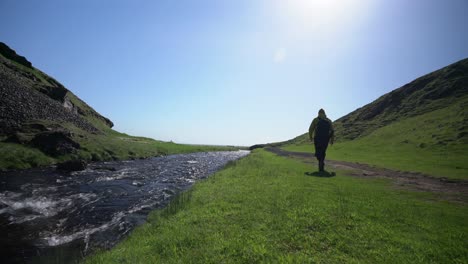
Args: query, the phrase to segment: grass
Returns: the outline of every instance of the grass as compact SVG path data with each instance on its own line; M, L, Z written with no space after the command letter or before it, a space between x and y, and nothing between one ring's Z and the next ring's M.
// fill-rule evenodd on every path
M37 149L22 145L18 144L10 143L0 142L0 168L9 169L23 169L33 167L41 166L51 164L54 160Z
M338 171L336 176L328 178L307 176L303 173L311 170L311 166L295 160L279 157L260 149L247 157L231 164L208 179L197 183L192 190L180 196L165 209L151 213L147 223L134 230L130 236L110 251L102 251L85 259L85 263L313 263L466 263L468 259L468 212L465 205L435 200L433 195L428 193L397 190L387 181L353 178Z
M169 142L158 141L153 139L141 137L135 137L115 131L107 127L102 126L101 129L105 132L100 134L93 134L82 130L71 124L64 123L59 125L73 133L73 139L80 144L80 148L76 153L55 157L48 156L39 150L22 144L0 142L0 168L5 169L22 169L47 165L72 159L83 159L89 161L96 161L119 160L144 158L181 153L212 151L229 150L235 150L239 149L238 147L228 146L188 145ZM50 121L43 120L34 122L46 125L51 125ZM24 134L25 137L32 137L35 132L29 134Z
M367 136L352 140L340 142L330 147L327 152L327 157L331 159L365 163L398 170L422 172L434 176L442 176L457 179L468 179L468 166L466 162L468 158L468 129L466 125L467 113L463 110L468 102L466 98L451 106L414 117L408 118L378 129ZM290 144L281 148L291 151L314 152L313 144L300 144Z
M142 137L134 137L114 131L102 135L87 134L84 139L77 137L77 141L83 146L79 152L79 156L87 160L131 159L140 158L145 158L153 156L167 155L181 153L227 150L237 150L238 148L233 147L215 146L193 145L178 144L176 143L159 141Z

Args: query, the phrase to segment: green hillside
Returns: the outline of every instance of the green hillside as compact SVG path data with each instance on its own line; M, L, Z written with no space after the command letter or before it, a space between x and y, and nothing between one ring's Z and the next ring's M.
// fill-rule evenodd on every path
M421 77L379 98L375 101L350 113L334 122L338 143L328 149L328 158L333 159L366 163L400 170L422 172L432 175L456 178L468 178L468 167L465 163L468 159L468 58ZM282 144L286 150L313 152L313 145L309 142L307 133Z

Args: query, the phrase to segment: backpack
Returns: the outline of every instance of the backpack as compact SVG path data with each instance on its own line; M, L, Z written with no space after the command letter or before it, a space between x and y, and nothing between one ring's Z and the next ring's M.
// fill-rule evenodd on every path
M315 130L315 138L320 141L328 142L330 138L330 133L331 125L329 121L325 119L323 119L319 117L319 122L318 120L317 126Z

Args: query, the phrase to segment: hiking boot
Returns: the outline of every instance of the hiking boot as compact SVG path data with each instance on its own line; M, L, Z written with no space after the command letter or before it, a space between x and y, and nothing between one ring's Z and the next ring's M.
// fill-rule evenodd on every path
M319 171L322 172L324 171L324 161L319 161Z

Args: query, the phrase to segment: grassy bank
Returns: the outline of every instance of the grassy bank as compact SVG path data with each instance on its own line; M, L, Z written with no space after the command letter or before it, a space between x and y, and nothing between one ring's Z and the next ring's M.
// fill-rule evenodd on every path
M197 183L191 191L180 196L166 209L154 212L149 216L148 223L138 228L124 241L110 251L101 252L86 259L86 263L247 263L267 262L300 263L316 262L339 263L418 263L439 262L465 263L468 259L468 211L464 205L435 200L433 195L428 193L397 190L388 181L353 178L338 171L335 177L325 177L305 176L305 172L314 170L308 165L260 150L241 160L233 163L207 180Z
M31 147L25 144L18 144L14 143L0 142L0 169L21 169L47 165L72 159L83 159L89 161L96 161L119 160L145 158L149 157L182 153L209 151L230 150L237 150L238 147L179 144L170 142L165 142L142 137L135 137L124 134L105 127L101 128L104 132L99 134L95 134L89 133L69 124L62 125L73 133L73 139L81 145L76 153L54 157L45 154L36 148Z
M390 124L379 129L367 136L353 140L340 142L330 147L326 156L331 159L365 163L398 170L422 172L430 175L461 179L468 179L468 167L466 162L468 158L468 141L465 123L466 111L459 111L468 100L464 100L449 107L438 110ZM291 144L283 147L286 151L314 152L314 145L302 142L298 144Z
M237 147L219 146L179 144L171 142L165 142L143 137L136 137L114 131L109 129L105 135L87 135L87 138L83 139L78 136L77 140L82 146L78 154L82 158L89 160L129 159L140 158L144 158L154 156L183 153L209 151L232 150L240 149Z

